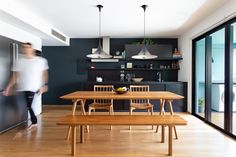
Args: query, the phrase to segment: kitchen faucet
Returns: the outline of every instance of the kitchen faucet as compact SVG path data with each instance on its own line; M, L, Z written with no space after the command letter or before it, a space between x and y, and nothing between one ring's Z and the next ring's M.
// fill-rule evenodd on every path
M161 72L157 72L157 81L160 82L162 81L161 74Z

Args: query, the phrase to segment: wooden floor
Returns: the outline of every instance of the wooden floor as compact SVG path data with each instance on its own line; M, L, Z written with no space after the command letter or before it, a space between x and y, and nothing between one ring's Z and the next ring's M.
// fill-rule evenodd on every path
M167 152L167 143L160 143L160 133L154 133L151 129L151 127L145 126L136 127L134 126L132 131L129 131L127 126L113 126L113 128L110 132L109 126L95 126L90 128L90 133L85 133L85 140L84 144L77 144L77 156L84 157L161 157L165 157ZM39 118L39 125L37 130L26 132L22 131L25 127L19 127L1 135L0 136L0 157L70 157L70 146L69 141L65 140L67 127L59 126L55 125L58 117L71 113L71 109L67 107L45 107L43 113ZM173 141L173 151L175 157L235 157L236 153L236 141L222 134L198 119L187 113L180 113L181 116L188 121L188 126L178 126L177 128L179 139ZM18 138L14 138L16 134ZM121 114L128 114L126 113L118 113ZM19 133L22 133L20 138Z
M222 112L216 112L212 111L211 116L212 121L211 122L218 126L222 128L224 128L224 113ZM235 136L236 134L236 112L235 112L232 114L233 118L232 116L233 121L233 125L232 128L233 128L232 132ZM204 114L202 113L198 113L198 115L201 115L199 116L204 117Z

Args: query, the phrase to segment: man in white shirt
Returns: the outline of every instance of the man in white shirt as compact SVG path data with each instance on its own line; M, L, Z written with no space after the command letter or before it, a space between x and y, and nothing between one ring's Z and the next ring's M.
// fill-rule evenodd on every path
M29 130L30 129L37 126L37 117L36 117L34 112L32 109L32 105L33 99L35 94L41 94L45 92L47 92L48 88L47 86L48 78L48 68L49 70L48 64L46 59L41 57L36 56L35 50L32 48L32 44L30 43L23 43L22 45L22 49L24 56L25 57L20 58L17 62L13 67L13 75L10 80L6 88L3 93L6 96L8 96L12 87L16 85L16 90L24 93L26 99L27 105L30 115L32 124L29 126Z

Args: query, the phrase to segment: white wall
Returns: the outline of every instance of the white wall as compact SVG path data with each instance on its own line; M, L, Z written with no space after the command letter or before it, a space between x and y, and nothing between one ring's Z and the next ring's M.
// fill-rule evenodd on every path
M192 67L192 39L193 39L217 26L230 19L231 18L236 16L236 0L229 0L229 1L219 8L213 13L209 16L204 19L199 23L179 37L178 41L179 45L179 49L182 53L183 59L180 63L180 70L178 76L179 76L178 80L180 81L184 81L188 82L188 111L191 112L191 107L192 101L191 103L192 95Z
M42 44L42 42L40 38L33 35L29 33L15 27L11 25L4 22L0 21L0 35L8 38L22 42L30 42L32 43L34 48L40 50L41 50Z
M19 1L15 0L9 0L1 2L0 9L0 15L1 21L7 23L20 29L30 33L38 36L43 39L44 44L49 46L56 46L54 45L61 46L68 46L70 41L68 36L65 35L57 29L52 27L52 25L32 12L31 12L29 8L27 8L20 3ZM64 41L58 38L51 34L51 29L55 30L59 33L66 37L66 41Z

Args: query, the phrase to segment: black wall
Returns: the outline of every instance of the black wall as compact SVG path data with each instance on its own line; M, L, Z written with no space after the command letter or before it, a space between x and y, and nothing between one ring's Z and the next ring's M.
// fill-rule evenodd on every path
M43 104L55 104L53 105L62 104L71 104L70 101L61 100L59 97L67 93L81 89L82 84L79 82L87 82L87 71L86 54L91 53L92 49L97 47L98 43L98 39L70 39L70 46L46 46L42 48L42 52L43 56L48 60L49 66L49 91L43 95ZM113 54L117 51L124 51L125 44L130 44L144 40L142 39L129 39L125 38L125 39L120 38L118 39L110 39L110 53ZM173 48L177 48L178 42L176 38L168 38L164 39L152 39L153 42L157 44L166 44L173 45Z

